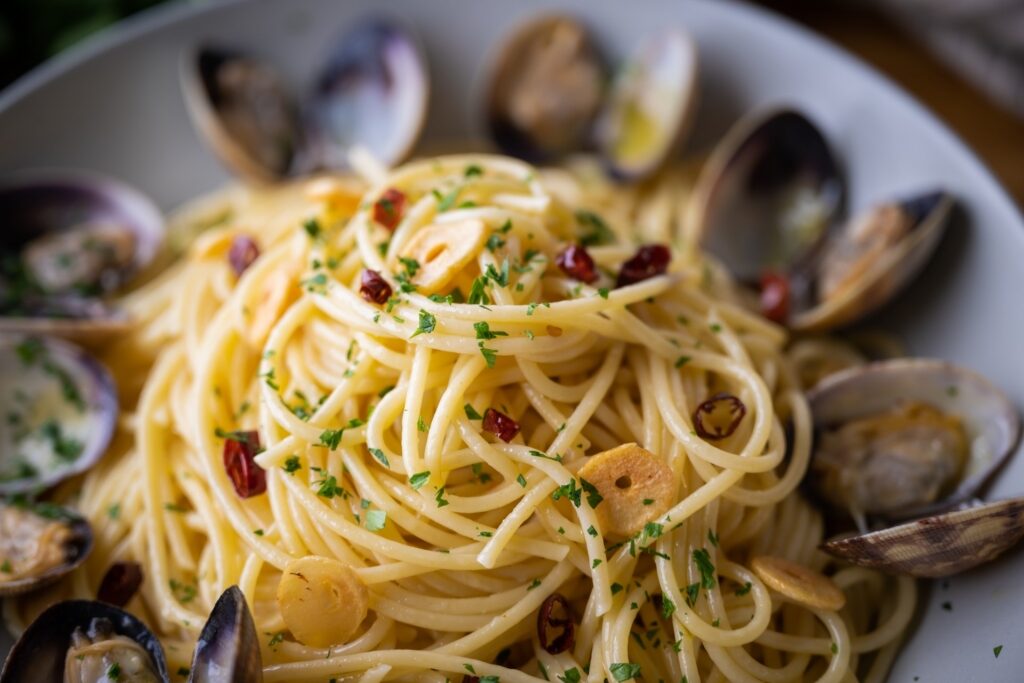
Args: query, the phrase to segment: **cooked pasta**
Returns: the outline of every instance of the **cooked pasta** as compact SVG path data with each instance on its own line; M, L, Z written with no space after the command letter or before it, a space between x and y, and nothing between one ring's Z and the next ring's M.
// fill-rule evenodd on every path
M139 561L146 578L128 608L143 617L164 642L173 672L187 666L199 630L221 590L238 583L253 608L267 681L386 680L591 681L883 681L915 607L915 584L839 565L817 550L825 529L821 514L797 492L808 465L812 434L809 411L783 329L746 310L725 272L696 248L685 224L686 169L671 170L641 188L616 187L586 160L543 172L505 157L474 155L423 159L388 172L357 158L363 178L323 178L280 189L222 191L172 216L172 231L182 239L202 229L175 266L125 299L139 325L102 354L120 384L124 413L112 453L84 477L64 484L56 496L82 510L97 530L97 549L83 567L50 592L6 604L7 621L23 627L45 599L92 596L112 561ZM321 566L345 596L339 612L294 603L285 580L290 564L309 555L338 561ZM254 460L265 473L265 492L246 489L245 475L225 467L225 451L256 445L264 447ZM672 244L670 265L615 280L640 243ZM798 592L752 568L760 555L789 561L810 574ZM228 257L244 234L260 251L252 264ZM818 586L841 589L846 605L828 603ZM582 251L575 270L563 251L572 243ZM553 646L548 627L567 637ZM565 614L537 617L556 604ZM824 352L803 346L803 360Z

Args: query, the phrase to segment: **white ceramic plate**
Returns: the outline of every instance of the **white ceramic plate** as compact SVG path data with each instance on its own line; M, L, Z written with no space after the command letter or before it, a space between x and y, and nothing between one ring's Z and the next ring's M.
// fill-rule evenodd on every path
M957 195L964 209L920 281L882 314L879 322L904 336L914 354L947 358L978 369L1004 387L1018 406L1024 405L1024 292L1024 223L1007 195L974 156L935 118L885 79L822 40L763 11L721 0L648 0L644 3L589 0L499 2L495 0L232 0L201 7L181 4L146 14L104 34L39 69L0 94L0 172L35 166L71 165L103 170L132 182L167 208L221 184L227 177L193 133L178 89L177 66L183 50L203 39L223 40L269 56L297 81L306 79L341 26L372 9L399 15L419 31L429 58L433 87L426 141L482 136L479 99L484 69L499 39L511 26L544 8L561 7L584 17L613 55L625 53L641 37L667 24L685 25L700 43L702 100L693 148L708 146L744 110L769 103L793 103L803 108L823 127L846 168L852 208L923 186L944 185ZM922 616L893 670L891 681L1011 683L1024 678L1024 590L1024 553L1016 552L991 566L943 584L925 585ZM1024 493L1024 460L1017 456L988 494L993 497ZM996 645L1005 646L997 659L992 652Z

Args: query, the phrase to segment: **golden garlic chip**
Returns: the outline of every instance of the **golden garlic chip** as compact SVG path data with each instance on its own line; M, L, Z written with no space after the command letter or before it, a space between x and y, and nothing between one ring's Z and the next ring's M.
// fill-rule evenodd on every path
M477 254L486 237L486 225L479 219L469 219L455 222L430 224L418 231L405 246L402 252L402 257L414 259L419 265L416 274L412 277L412 281L421 293L428 294L435 293L441 290L454 279Z
M318 556L307 556L288 563L278 585L277 602L286 625L297 640L308 646L321 648L344 643L351 639L367 615L369 599L368 589L349 566L337 560Z
M846 598L842 590L829 578L807 567L774 556L757 556L752 561L752 568L759 577L769 588L794 601L808 607L835 611L845 606Z
M632 535L641 530L645 524L663 515L675 501L676 486L672 471L662 458L646 450L635 443L628 443L592 456L579 471L579 476L595 486L604 500L595 510L604 533L623 537Z

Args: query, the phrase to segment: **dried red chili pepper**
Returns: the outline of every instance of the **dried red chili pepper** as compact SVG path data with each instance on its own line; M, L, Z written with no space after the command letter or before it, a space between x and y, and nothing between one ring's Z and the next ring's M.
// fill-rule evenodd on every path
M500 439L506 442L510 442L520 431L520 426L515 420L501 412L492 408L488 408L483 415L482 426L483 430L495 434Z
M109 567L100 584L97 595L98 600L120 607L126 605L137 592L143 580L142 568L137 562L116 562Z
M228 260L236 276L241 276L260 255L260 251L258 246L254 239L245 234L238 234L233 239L228 252Z
M735 432L746 413L746 407L740 399L733 395L725 393L719 393L701 403L694 412L693 417L695 429L698 435L705 439L712 440L719 440L729 437Z
M540 644L547 652L554 655L571 649L575 642L575 624L571 608L566 598L558 593L553 593L542 604L538 613L537 627ZM553 634L549 631L557 631L561 629L561 633ZM561 615L557 614L560 610Z
M394 188L388 188L374 204L373 211L373 217L376 222L382 225L389 230L394 230L404 214L406 199L405 195L400 191Z
M596 281L598 277L593 259L584 247L575 243L564 248L556 257L556 263L560 269L570 277L585 283L590 284Z
M632 258L622 264L617 280L616 286L618 287L634 284L666 272L671 259L671 253L668 247L660 244L642 245Z
M760 306L762 315L771 320L780 323L785 323L789 315L790 301L790 289L789 280L785 274L772 271L766 271L761 275Z
M245 431L243 432L233 432L231 437L225 439L223 454L223 461L225 469L231 479L237 494L242 498L250 498L266 491L266 472L255 463L254 458L261 448L258 431Z
M381 305L385 304L389 300L392 295L392 288L376 270L364 269L361 274L360 294L364 300Z

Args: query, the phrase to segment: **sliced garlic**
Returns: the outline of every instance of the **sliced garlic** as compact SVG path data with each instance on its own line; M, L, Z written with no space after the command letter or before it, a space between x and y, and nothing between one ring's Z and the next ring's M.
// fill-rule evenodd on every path
M478 219L469 219L450 223L435 223L424 227L415 234L404 247L401 256L418 261L419 267L412 281L422 294L432 294L444 289L474 258L480 250L487 236L487 229L485 223Z
M308 646L323 648L348 642L355 634L368 612L369 597L367 588L349 566L335 559L317 556L308 556L288 562L278 585L277 596L278 607L288 629L298 641Z
M842 590L829 578L807 567L774 556L757 556L752 561L752 569L769 588L794 601L808 607L836 611L845 606L846 598Z
M577 474L595 487L604 499L595 509L604 534L623 537L630 536L643 529L645 524L661 516L671 507L675 500L676 485L672 471L662 458L646 450L635 443L627 443L590 457Z

